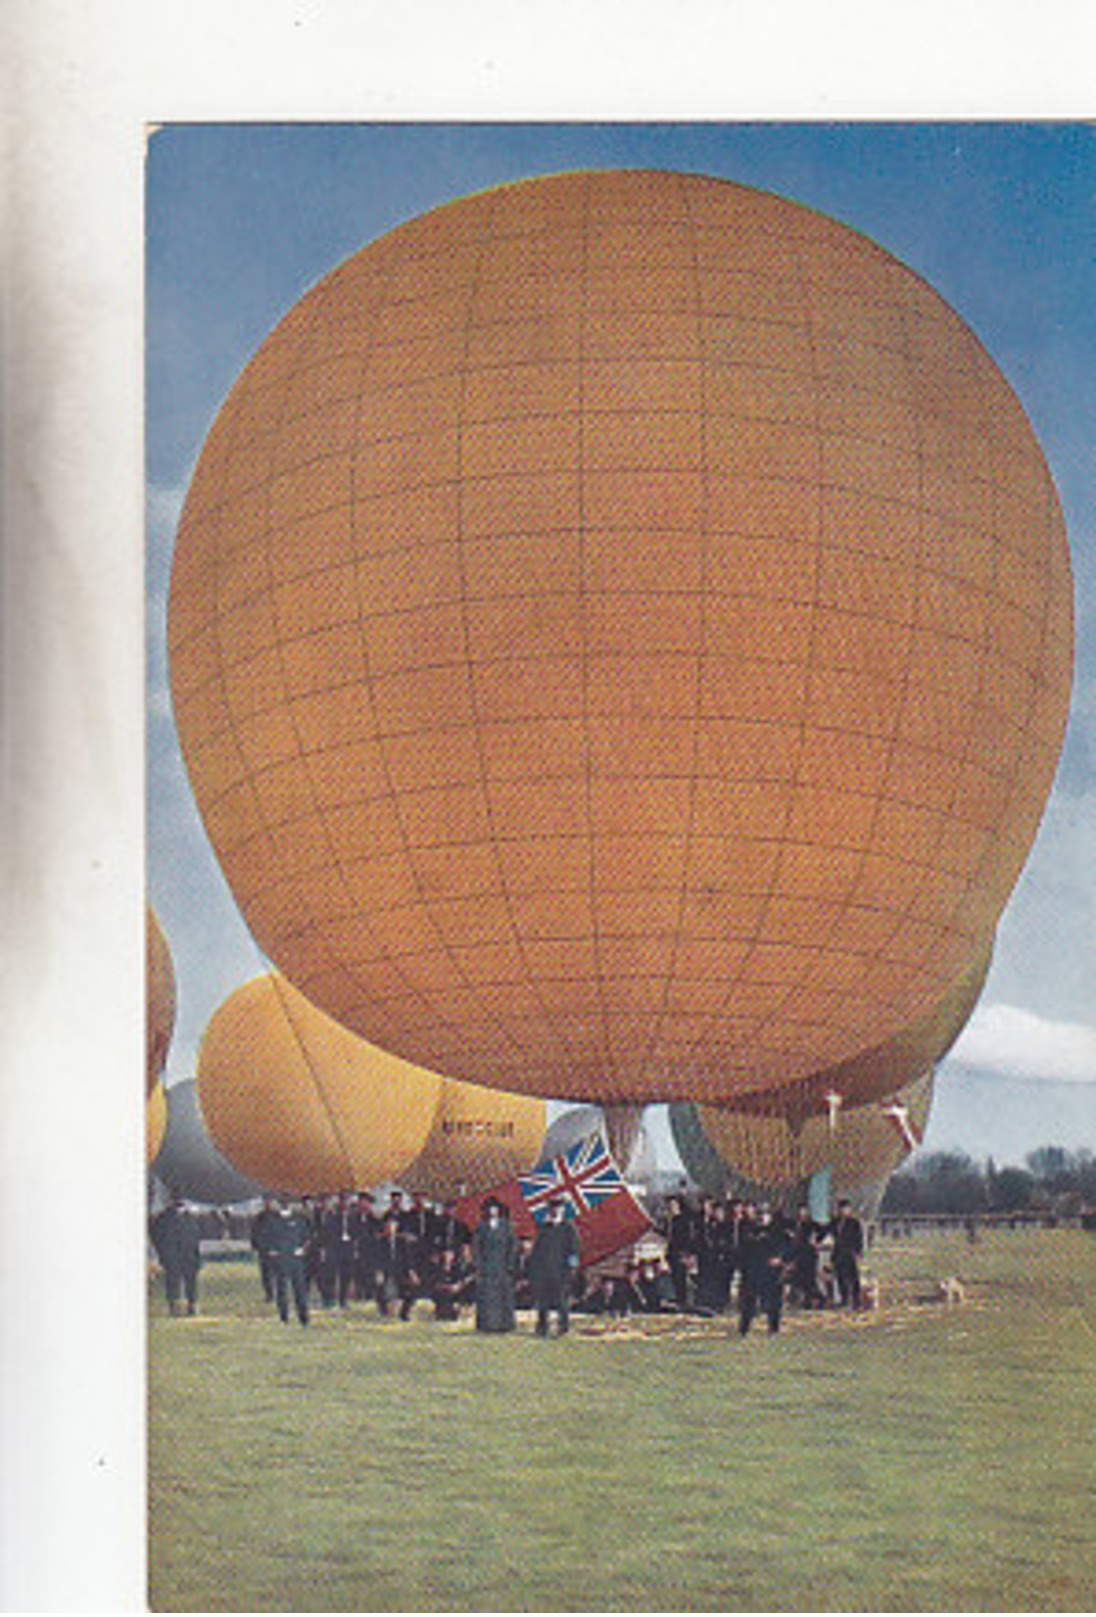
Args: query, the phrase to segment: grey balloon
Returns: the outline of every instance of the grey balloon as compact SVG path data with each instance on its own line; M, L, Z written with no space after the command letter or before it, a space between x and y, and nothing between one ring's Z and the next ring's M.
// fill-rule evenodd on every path
M555 1119L546 1131L540 1161L544 1163L572 1148L598 1129L605 1135L605 1119L601 1106L587 1104L570 1108ZM640 1124L636 1140L627 1162L618 1164L627 1179L644 1182L653 1176L656 1168L654 1149L644 1126Z
M192 1201L213 1206L228 1206L261 1196L265 1188L242 1175L217 1149L210 1137L201 1113L196 1082L190 1078L166 1089L167 1116L163 1141L151 1171L171 1191Z

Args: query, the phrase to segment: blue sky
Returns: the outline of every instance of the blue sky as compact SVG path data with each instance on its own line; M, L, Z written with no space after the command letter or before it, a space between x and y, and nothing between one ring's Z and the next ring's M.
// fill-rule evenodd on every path
M1078 653L1073 709L1059 774L1034 850L999 929L994 965L978 1012L941 1072L927 1144L1015 1161L1041 1142L1096 1147L1096 442L1096 131L1080 124L507 124L175 125L158 130L149 143L146 241L149 709L149 889L176 958L181 1008L168 1078L192 1077L197 1039L221 998L264 965L224 885L193 808L174 737L164 660L164 612L175 522L202 441L228 389L257 346L300 295L338 262L397 223L456 196L527 175L583 167L650 166L709 173L771 190L827 212L876 240L928 280L974 329L1016 390L1046 453L1062 499L1075 564Z

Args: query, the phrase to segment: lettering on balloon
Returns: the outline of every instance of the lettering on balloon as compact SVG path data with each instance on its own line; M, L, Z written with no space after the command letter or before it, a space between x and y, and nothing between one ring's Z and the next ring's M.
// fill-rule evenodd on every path
M471 1137L514 1138L515 1126L513 1120L474 1119L444 1119L442 1123L442 1133L446 1136Z

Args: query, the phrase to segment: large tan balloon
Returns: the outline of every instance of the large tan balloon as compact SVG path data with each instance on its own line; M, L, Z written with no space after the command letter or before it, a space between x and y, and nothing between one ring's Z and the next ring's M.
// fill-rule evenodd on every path
M729 1106L675 1104L670 1107L671 1128L684 1164L703 1187L717 1192L729 1174L774 1193L788 1193L822 1169L830 1168L832 1195L861 1194L882 1185L923 1135L932 1100L935 1065L955 1042L975 1007L989 968L990 950L930 1014L887 1043L798 1084L748 1095Z
M146 907L146 1051L147 1091L150 1096L163 1073L174 1028L176 1012L176 983L170 951L156 916L150 907Z
M261 947L309 997L362 1036L434 1071L513 1091L616 1103L683 1097L717 1102L804 1078L892 1040L933 1007L983 952L1031 844L1058 757L1071 680L1071 586L1064 526L1049 471L1018 400L972 331L923 280L865 237L803 206L720 180L662 172L579 172L498 187L416 218L360 251L303 297L243 371L206 440L180 523L168 625L175 713L195 795L228 881Z
M405 1184L431 1199L445 1200L466 1192L471 1194L491 1188L532 1167L539 1159L545 1132L547 1107L544 1100L443 1078L436 1116L422 1153L404 1174Z
M283 980L267 975L241 986L221 1005L206 1028L199 1051L198 1090L202 1115L215 1146L241 1174L271 1189L299 1192L364 1189L400 1176L423 1149L437 1111L443 1080L372 1047L320 1012Z
M157 1082L148 1094L146 1101L146 1162L149 1167L153 1165L162 1145L166 1128L167 1114L167 1104L165 1091L162 1083Z

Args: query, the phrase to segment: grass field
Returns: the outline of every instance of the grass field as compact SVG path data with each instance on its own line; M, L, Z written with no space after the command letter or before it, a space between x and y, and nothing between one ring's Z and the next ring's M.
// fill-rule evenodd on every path
M592 1320L563 1340L484 1336L428 1318L382 1323L371 1306L284 1327L260 1300L255 1270L243 1262L204 1268L199 1317L171 1320L158 1293L150 1301L150 1598L153 1609L198 1611L549 1610L1092 1610L1096 1601L1096 1235L1070 1229L988 1233L974 1246L952 1231L877 1242L868 1267L881 1283L881 1308L859 1316L792 1316L776 1339L757 1331L742 1342L723 1323L662 1321L611 1333ZM961 1275L968 1300L954 1308L927 1301L943 1275Z

